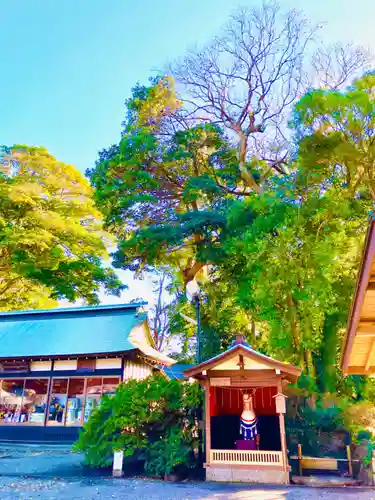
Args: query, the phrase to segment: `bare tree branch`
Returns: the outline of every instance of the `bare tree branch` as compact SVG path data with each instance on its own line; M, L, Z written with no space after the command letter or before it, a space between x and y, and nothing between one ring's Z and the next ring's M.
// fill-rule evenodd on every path
M151 329L155 346L159 351L164 350L167 348L170 341L170 311L173 304L174 303L173 298L169 297L167 289L172 279L170 272L166 269L162 268L157 274L156 278L154 281L154 288L153 290L156 296L155 304L150 311L151 325Z
M330 46L319 48L314 55L312 59L312 67L313 73L310 79L309 86L322 87L332 90L337 90L350 83L354 77L359 76L370 67L370 65L373 60L371 53L364 48L346 44L337 43Z
M231 130L238 137L238 158L241 174L246 184L254 190L259 191L260 187L246 164L247 156L249 152L249 136L263 134L268 124L297 98L302 82L303 55L317 28L312 26L294 10L283 16L276 2L267 2L259 9L248 10L242 9L232 17L223 34L202 51L191 53L172 69L177 80L185 87L196 107Z
M276 1L264 1L259 9L240 9L230 20L221 34L201 50L191 52L170 68L180 86L189 110L186 114L187 121L209 121L220 124L229 130L231 135L238 141L237 154L240 171L245 184L253 191L259 192L269 172L284 174L289 171L285 167L289 157L290 144L287 131L288 116L292 105L306 90L316 86L337 89L345 85L360 72L366 69L371 59L371 55L362 48L337 44L317 51L311 63L308 56L315 41L315 36L321 25L314 25L294 9L284 14ZM268 167L259 172L261 181L257 181L247 162L252 156L266 161Z

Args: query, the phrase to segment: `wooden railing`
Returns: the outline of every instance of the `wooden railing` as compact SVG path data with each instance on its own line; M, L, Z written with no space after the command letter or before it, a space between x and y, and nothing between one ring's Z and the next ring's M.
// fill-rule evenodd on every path
M270 465L283 465L283 457L281 451L258 451L236 450L210 450L210 464L226 464L249 465L261 465L265 466Z

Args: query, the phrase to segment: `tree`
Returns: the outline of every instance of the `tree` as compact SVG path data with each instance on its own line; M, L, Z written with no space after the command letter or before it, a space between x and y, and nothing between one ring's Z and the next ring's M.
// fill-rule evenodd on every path
M118 250L114 255L114 265L140 273L158 267L168 267L179 272L182 282L186 283L194 278L209 261L211 248L220 237L220 231L225 223L224 211L227 203L222 201L230 196L240 180L238 167L233 151L219 128L210 124L200 124L193 127L171 130L178 119L177 112L182 105L175 96L172 79L160 78L149 87L136 86L133 90L133 97L127 101L127 121L119 146L111 148L101 154L95 168L88 172L92 183L96 190L96 202L104 214L106 227L120 240Z
M1 158L0 195L0 308L4 310L34 307L52 307L57 299L65 298L72 301L82 298L91 304L99 303L97 293L104 286L108 293L119 294L123 287L112 270L104 266L102 261L107 258L106 246L111 242L110 237L102 230L100 213L95 208L91 189L88 183L75 168L58 161L43 148L16 145L11 148L4 148Z
M183 85L184 102L177 96L173 77L163 76L152 79L150 86L136 85L126 103L126 114L120 143L102 151L94 169L88 172L96 193L96 202L104 215L107 229L119 239L119 250L114 256L114 265L139 273L161 266L170 266L171 270L177 270L185 285L208 265L216 262L224 232L229 229L225 221L227 208L234 201L261 191L270 174L287 175L290 149L286 127L288 113L306 84L306 68L305 53L317 29L293 9L285 17L275 2L265 2L260 9L242 10L233 16L224 33L216 38L202 51L188 55L172 70L179 83ZM341 84L367 62L367 56L358 49L342 52L337 44L331 49L322 49L314 60L316 72ZM332 75L328 74L327 62L336 61L337 70ZM239 146L232 144L234 135L239 139Z
M189 319L196 317L194 311L184 298L186 283L196 277L202 281L208 266L219 259L221 251L221 240L230 229L226 224L226 212L230 204L237 198L248 195L247 191L241 191L242 182L237 161L232 148L218 127L210 124L187 125L179 122L182 103L174 100L173 80L161 78L155 81L147 88L138 85L133 90L133 97L127 101L127 118L120 144L102 152L94 169L88 173L96 190L96 200L105 217L106 227L119 238L119 249L114 255L114 265L137 272L159 270L173 277L173 302L164 305L163 278L158 285L156 293L158 298L155 308L151 313L154 319L153 331L158 344L164 344L165 332L178 337L182 340L184 355L191 351L191 341L196 335L196 324ZM214 313L213 287L204 291L207 296L202 308L202 322L204 350L205 355L216 354L220 346L226 346L229 340L221 342L214 330L220 323L218 310ZM227 330L230 322L230 314L227 300ZM247 317L242 323L248 325L249 321Z
M265 336L259 333L260 322L256 325L251 311L243 307L236 298L237 284L230 280L221 272L221 265L216 266L210 266L207 277L200 279L200 347L202 362L231 347L236 333L244 335L251 346L266 353L267 347L264 342ZM197 340L196 335L197 331L196 310L195 306L186 298L185 294L180 294L174 303L171 312L170 330L174 337L179 340L180 352L173 356L185 362L196 362ZM268 325L262 324L263 331Z
M293 126L296 131L299 142L298 155L300 184L313 189L320 189L334 185L339 186L345 195L352 199L362 196L375 200L375 174L374 107L375 73L370 73L355 81L351 87L345 92L320 90L306 94L295 107Z
M287 121L292 106L308 87L325 85L334 88L347 84L353 76L366 67L371 56L359 47L349 49L341 44L320 48L310 62L307 56L314 48L314 42L319 26L315 26L294 9L284 14L276 1L264 1L260 8L242 9L232 16L224 31L205 47L186 56L178 63L173 65L171 70L178 83L182 85L182 93L189 95L184 100L190 103L189 116L195 120L204 120L219 124L238 140L237 156L242 178L249 190L259 192L270 174L286 175L289 171L287 167L290 148ZM248 158L253 158L258 170L258 179L247 167Z
M205 48L186 57L173 71L184 99L178 99L172 77L158 77L147 87L137 85L127 103L127 111L120 143L102 152L90 178L96 190L96 200L105 217L106 227L119 238L119 250L114 256L115 265L138 272L164 267L175 273L175 280L182 289L191 279L198 278L203 287L202 318L207 345L211 345L212 331L220 329L222 336L216 344L221 348L227 345L230 328L239 328L247 333L254 345L302 365L314 385L317 371L328 370L329 359L336 358L338 337L355 272L354 264L359 248L358 237L370 202L359 183L354 189L356 196L348 196L343 181L346 138L338 133L347 120L360 131L350 131L352 166L368 153L371 140L362 147L358 135L364 138L373 125L357 117L362 111L367 121L373 110L364 89L353 89L364 108L344 117L341 110L345 99L353 99L341 89L369 60L361 49L343 50L341 45L321 49L310 62L306 57L316 29L294 10L284 16L276 3L266 2L259 10L241 11L232 18L225 32ZM177 315L171 324L172 331L185 332L185 351L196 326L185 318L193 318L191 306L181 299L176 306ZM325 112L334 123L339 115L344 121L334 124L342 143L329 136L331 126L323 121ZM307 85L324 85L323 89L309 92L297 103ZM287 130L287 119L295 105L291 130ZM368 192L370 183L369 162L366 158L367 185ZM236 323L230 321L233 309L236 313ZM320 130L317 121L324 122ZM204 280L204 272L211 280Z
M370 69L373 63L373 58L371 53L363 48L349 44L335 43L326 47L320 47L314 54L311 63L311 69L305 86L307 90L322 88L326 90L341 90L352 81L355 76L359 77L361 74Z
M227 240L228 257L224 268L230 272L225 277L237 283L237 299L242 306L250 310L256 321L263 321L269 324L268 347L270 353L303 367L312 381L316 381L316 364L321 358L321 353L324 347L324 335L327 319L336 314L337 318L333 334L337 340L337 327L344 326L355 276L361 242L358 236L363 228L368 204L354 204L342 198L337 190L333 190L322 196L311 196L299 205L294 194L288 200L287 193L280 190L275 193L266 193L255 205L241 206L237 210L251 210L255 217L251 225L243 229L242 237ZM333 347L332 355L336 365L337 341ZM234 224L237 215L235 210L232 214Z
M335 390L339 381L337 375L338 348L341 330L345 327L347 313L354 287L368 213L373 203L374 142L373 138L374 108L374 77L368 74L354 83L347 92L329 91L315 91L304 96L296 106L293 125L300 140L294 174L289 180L276 178L260 196L236 203L228 220L234 226L244 211L252 213L252 221L240 234L226 240L227 257L220 270L230 282L237 284L237 301L252 312L256 320L266 321L270 326L268 339L270 352L301 365L313 384L319 384L322 390Z
M150 318L150 326L156 348L161 351L168 348L172 339L172 334L170 328L171 316L175 297L171 292L173 277L167 269L161 269L155 272L155 276L153 280L153 289L156 299L155 303L149 312Z

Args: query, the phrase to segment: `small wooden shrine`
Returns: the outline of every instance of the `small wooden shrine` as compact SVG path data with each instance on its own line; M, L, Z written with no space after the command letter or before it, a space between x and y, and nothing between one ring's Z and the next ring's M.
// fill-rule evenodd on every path
M245 342L242 336L238 336L232 347L225 352L185 371L185 377L195 378L205 390L205 419L206 479L214 481L241 481L246 482L288 484L290 472L286 444L284 415L286 411L286 396L282 393L286 385L296 382L301 372L300 368L277 361L254 350Z

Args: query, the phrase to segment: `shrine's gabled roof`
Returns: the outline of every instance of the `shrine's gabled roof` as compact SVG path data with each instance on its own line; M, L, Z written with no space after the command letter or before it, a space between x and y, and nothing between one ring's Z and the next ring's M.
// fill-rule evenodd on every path
M208 371L219 367L231 359L241 356L245 359L248 358L250 359L263 369L270 369L279 370L281 374L285 376L287 375L291 382L293 382L297 380L301 373L301 368L295 366L287 363L281 362L252 349L251 347L243 343L235 344L226 351L206 361L184 371L185 377L190 377L201 378ZM240 368L238 365L238 371Z

